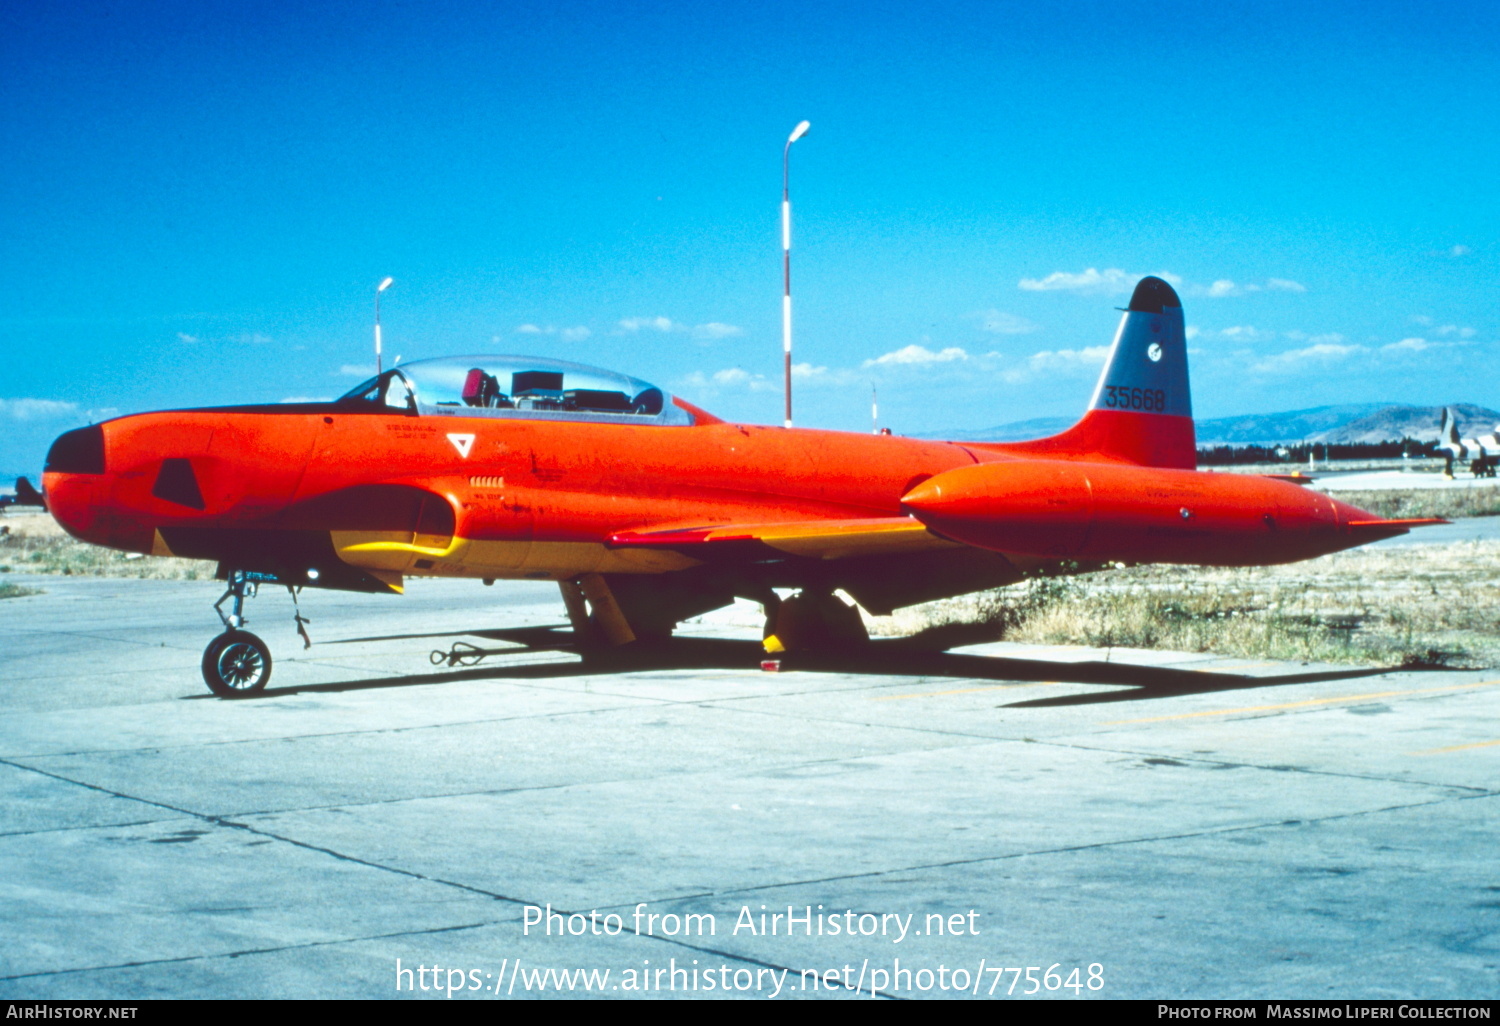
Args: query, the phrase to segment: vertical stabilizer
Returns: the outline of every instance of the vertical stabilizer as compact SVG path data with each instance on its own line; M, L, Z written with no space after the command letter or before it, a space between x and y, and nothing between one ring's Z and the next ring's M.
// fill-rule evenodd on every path
M1092 459L1180 469L1196 469L1196 446L1191 406L1182 303L1172 286L1160 278L1147 277L1138 282L1118 329L1085 416L1069 430L1053 437L1015 445L993 446L1004 451L1059 458Z

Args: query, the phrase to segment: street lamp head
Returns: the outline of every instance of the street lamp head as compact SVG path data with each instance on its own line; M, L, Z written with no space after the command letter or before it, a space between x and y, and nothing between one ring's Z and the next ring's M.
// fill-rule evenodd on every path
M385 277L379 284L377 288L377 294L383 291L393 284L393 277Z
M787 144L789 145L799 139L809 131L810 127L810 121L804 120L797 125L789 136Z

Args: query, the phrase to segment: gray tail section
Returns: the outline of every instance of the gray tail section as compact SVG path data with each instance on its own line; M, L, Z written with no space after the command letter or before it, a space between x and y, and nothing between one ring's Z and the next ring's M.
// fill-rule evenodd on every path
M1079 422L1062 434L1029 442L995 445L1007 452L1053 458L1120 461L1143 466L1183 469L1196 468L1196 444L1189 387L1184 321L1181 302L1172 286L1160 278L1146 277L1139 282L1124 313L1087 411Z
M1183 310L1180 298L1170 284L1158 277L1145 277L1138 283L1122 318L1088 409L1115 410L1192 418Z
M1467 455L1468 447L1460 437L1459 430L1454 412L1450 407L1443 407L1440 428L1439 447L1447 450L1454 458L1461 459Z

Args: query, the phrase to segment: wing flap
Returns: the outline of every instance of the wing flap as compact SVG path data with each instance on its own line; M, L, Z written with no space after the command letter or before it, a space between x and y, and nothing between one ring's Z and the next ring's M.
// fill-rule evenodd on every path
M608 545L616 547L634 546L671 549L698 557L721 551L768 548L776 552L802 557L829 560L872 555L888 555L962 547L932 533L922 524L911 517L892 517L681 528L662 531L623 531L609 536Z

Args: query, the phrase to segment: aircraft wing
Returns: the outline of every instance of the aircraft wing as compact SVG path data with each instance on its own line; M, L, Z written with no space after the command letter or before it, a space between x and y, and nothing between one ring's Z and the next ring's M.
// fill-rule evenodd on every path
M892 555L963 547L936 535L910 516L860 519L723 525L651 531L623 531L608 537L610 546L668 549L703 560L716 556L762 558L780 553L808 558L831 560L857 556Z

